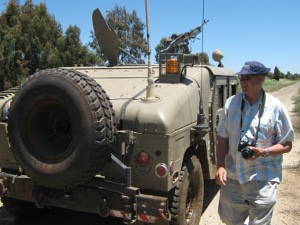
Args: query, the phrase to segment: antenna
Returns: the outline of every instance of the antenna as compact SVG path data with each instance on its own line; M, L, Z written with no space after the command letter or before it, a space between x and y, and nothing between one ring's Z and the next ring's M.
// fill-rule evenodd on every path
M154 92L154 83L152 73L151 56L150 39L149 28L148 11L148 0L145 0L146 19L147 37L147 44L148 50L147 48L148 64L148 85L146 91L146 99L151 100L157 99L156 98Z
M203 63L202 61L200 62L201 68L201 81L200 94L199 111L198 115L197 116L197 123L195 127L198 131L205 131L209 129L209 126L207 122L207 118L205 117L204 108L202 97L203 81ZM202 22L205 22L204 15L205 9L204 1L206 0L203 0L203 13ZM204 30L202 30L202 34L201 49L203 55L203 36Z
M203 0L203 6L202 19L202 23L206 22L205 21L204 15L205 11L205 0ZM204 43L203 39L204 35L204 31L202 29L202 35L201 46L201 50L203 54L203 43Z

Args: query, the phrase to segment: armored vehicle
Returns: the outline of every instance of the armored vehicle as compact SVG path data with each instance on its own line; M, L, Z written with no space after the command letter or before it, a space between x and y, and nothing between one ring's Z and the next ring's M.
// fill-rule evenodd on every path
M22 85L0 93L0 168L0 194L4 207L9 211L19 216L33 215L52 207L58 207L86 212L98 213L103 217L122 217L124 223L198 225L201 217L204 195L204 179L213 179L216 168L216 154L215 150L216 130L219 115L227 98L236 93L237 81L234 72L225 68L199 64L198 56L184 52L173 51L201 31L201 26L174 39L168 48L161 52L158 65L117 65L115 35L109 28L99 10L93 12L94 29L100 45L109 60L109 66L97 67L81 67L50 69L37 72L28 78ZM221 64L222 53L218 50L213 53L213 58Z

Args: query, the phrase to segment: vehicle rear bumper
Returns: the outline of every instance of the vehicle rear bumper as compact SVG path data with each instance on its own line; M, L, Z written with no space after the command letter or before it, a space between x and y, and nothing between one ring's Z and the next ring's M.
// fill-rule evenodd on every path
M91 180L78 186L66 189L54 189L43 187L35 183L30 177L23 175L18 175L2 172L0 174L0 196L5 196L21 200L35 203L37 207L52 206L86 212L96 213L103 217L111 216L114 217L122 217L125 223L130 223L136 220L150 223L154 223L159 220L168 222L170 213L167 209L167 198L159 196L141 194L139 189L134 187L127 187L122 184L118 184L105 180L102 176L97 176Z

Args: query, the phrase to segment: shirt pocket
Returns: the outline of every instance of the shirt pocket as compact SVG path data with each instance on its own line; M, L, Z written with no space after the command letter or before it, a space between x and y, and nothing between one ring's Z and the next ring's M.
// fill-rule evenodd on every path
M272 123L272 122L271 118L262 118L260 123L259 132L259 137L261 140L265 140L262 142L268 142L268 141L272 142L274 137L275 132L274 127Z

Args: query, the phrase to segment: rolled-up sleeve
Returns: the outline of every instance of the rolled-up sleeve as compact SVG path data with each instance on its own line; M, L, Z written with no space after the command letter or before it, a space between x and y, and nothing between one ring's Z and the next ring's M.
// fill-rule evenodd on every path
M286 108L283 104L278 105L278 109L276 115L275 128L277 135L276 134L276 139L277 143L283 144L286 142L293 142L294 140L294 132L291 121Z

